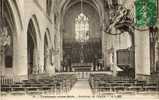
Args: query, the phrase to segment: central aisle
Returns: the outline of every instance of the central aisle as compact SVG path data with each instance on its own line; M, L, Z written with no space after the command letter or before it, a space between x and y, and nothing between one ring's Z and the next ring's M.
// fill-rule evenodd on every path
M88 80L78 80L70 92L69 95L76 96L92 96L91 88L90 88Z

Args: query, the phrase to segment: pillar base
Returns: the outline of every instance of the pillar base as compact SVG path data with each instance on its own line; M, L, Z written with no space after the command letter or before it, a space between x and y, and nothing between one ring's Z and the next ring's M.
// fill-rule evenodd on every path
M14 81L16 82L20 82L24 80L28 80L28 75L18 75L14 76Z
M144 80L145 81L150 80L150 77L152 76L148 75L140 74L136 74L135 79L140 80Z

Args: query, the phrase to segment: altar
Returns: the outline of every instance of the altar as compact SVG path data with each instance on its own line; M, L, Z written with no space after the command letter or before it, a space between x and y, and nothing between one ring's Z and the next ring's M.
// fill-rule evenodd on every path
M77 72L84 72L93 71L93 63L74 63L71 65L72 71Z

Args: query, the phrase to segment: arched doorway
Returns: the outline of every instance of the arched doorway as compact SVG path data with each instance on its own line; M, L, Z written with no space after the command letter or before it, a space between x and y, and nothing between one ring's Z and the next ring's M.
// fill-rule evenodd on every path
M33 23L33 22L32 18L29 22L28 26L27 35L27 51L28 65L28 75L34 74L38 74L39 72L39 67L40 67L37 62L37 40L35 27Z

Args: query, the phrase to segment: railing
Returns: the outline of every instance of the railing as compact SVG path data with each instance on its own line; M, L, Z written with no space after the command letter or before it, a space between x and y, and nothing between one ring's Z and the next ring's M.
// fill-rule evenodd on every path
M10 76L0 76L0 84L3 85L7 85L14 84L14 78Z
M89 79L90 74L106 74L111 75L113 73L111 72L106 71L98 72L93 71L89 72L58 72L55 74L75 74L76 75L78 79Z
M78 79L89 79L90 74L99 74L97 73L101 74L104 73L109 75L113 73L111 72L105 72L107 71L101 72L95 72L91 71L93 72L57 72L56 75L61 74L69 74L67 75L71 74L75 74ZM17 79L21 77L19 76L13 76L15 75L9 76L2 76L1 74L0 79L0 83L1 85L5 85L14 84L14 82L19 82L17 81L21 79ZM44 76L43 77L47 75L40 75L38 76L37 74L38 77L42 78L42 76ZM34 79L35 79L35 77L33 77ZM36 76L36 80L37 78Z
M17 76L13 75L7 75L9 76L5 75L7 76L1 75L0 76L0 85L12 85L16 82L21 82L22 80L27 79L26 76L27 75L21 75Z

